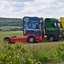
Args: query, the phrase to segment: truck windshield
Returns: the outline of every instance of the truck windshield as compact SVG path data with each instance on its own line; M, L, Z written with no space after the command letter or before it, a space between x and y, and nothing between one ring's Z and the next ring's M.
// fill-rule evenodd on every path
M55 22L51 23L52 27L57 28L57 27L62 28L61 23L59 22Z
M28 25L28 29L40 29L40 24L38 23L28 23L27 27Z
M60 22L58 22L58 27L61 28L62 28L62 26Z
M52 22L51 25L52 27L57 28L57 23L56 22Z

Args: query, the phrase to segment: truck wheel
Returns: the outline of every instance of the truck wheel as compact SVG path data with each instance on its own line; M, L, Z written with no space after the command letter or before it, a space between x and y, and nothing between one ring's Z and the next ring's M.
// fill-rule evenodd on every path
M7 45L8 44L10 43L10 39L9 38L5 38L4 41Z
M32 36L28 38L28 42L31 43L35 43L35 38Z
M49 36L48 41L49 39L49 43L50 42L54 41L54 37L53 36Z

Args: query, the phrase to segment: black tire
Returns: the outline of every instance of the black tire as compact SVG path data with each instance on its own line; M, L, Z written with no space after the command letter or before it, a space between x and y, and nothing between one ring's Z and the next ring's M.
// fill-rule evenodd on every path
M31 37L28 37L28 42L31 43L35 43L36 42L34 37L33 36L29 36Z
M49 42L53 42L54 41L54 37L53 36L49 36L48 38Z
M5 38L4 41L6 44L10 44L10 39L9 38Z

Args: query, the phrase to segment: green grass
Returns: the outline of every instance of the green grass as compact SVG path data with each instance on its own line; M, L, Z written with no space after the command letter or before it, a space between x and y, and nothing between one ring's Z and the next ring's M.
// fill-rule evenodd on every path
M52 50L55 50L57 46L59 43L63 43L64 41L60 41L56 42L42 42L30 44L28 43L23 44L25 43L22 44L25 48L30 49L29 47L33 47L34 46L38 48L38 49L42 47L43 46L46 48L48 48ZM4 37L9 36L23 36L23 32L21 31L13 31L9 32L0 32L0 44L4 43L3 42ZM12 46L14 46L13 43Z
M13 30L17 28L18 29L23 28L20 26L1 26L0 29L2 29L2 31L11 31L11 28Z
M3 60L3 55L6 55L6 57L8 59L8 55L11 54L12 57L11 59L9 59L9 61L13 61L14 62L15 60L14 61L12 59L13 58L19 54L22 54L23 53L23 57L25 57L26 60L27 60L28 63L28 59L30 58L30 55L34 55L31 57L32 60L33 58L36 59L36 62L37 62L37 56L40 57L38 58L41 61L43 59L45 61L45 60L48 61L45 59L45 56L47 56L48 59L48 55L50 57L51 60L55 53L59 43L60 44L60 43L64 43L64 41L57 41L57 42L47 42L46 40L45 42L39 42L39 43L28 43L26 42L26 43L19 43L19 42L16 42L15 44L8 44L8 45L5 44L5 45L3 44L4 42L3 42L4 37L6 37L6 36L23 36L23 32L22 31L12 31L12 32L0 32L0 50L1 52L0 53L3 54L1 56ZM15 52L15 54L13 53L13 57L11 51L13 50L13 52ZM17 59L19 62L21 61L19 61L20 60L20 58L19 59ZM26 52L26 54L23 52L28 51L28 52ZM7 51L7 53L3 53ZM37 56L35 56L35 54L37 54ZM10 48L10 46L13 48ZM21 49L20 49L20 46L21 46ZM42 54L45 54L42 56ZM22 56L20 56L22 58ZM8 63L6 62L7 60L5 62ZM19 44L17 45L17 44ZM7 46L9 46L7 47ZM20 52L22 52L20 53ZM43 53L41 54L41 53ZM46 55L44 56L44 55ZM42 58L42 57L44 57ZM29 64L27 63L27 64ZM3 45L4 45L4 46ZM19 46L18 46L19 45ZM22 48L23 47L23 48ZM15 49L16 48L16 49ZM15 55L16 54L16 55ZM39 56L38 56L39 55ZM35 57L34 56L35 56ZM5 58L5 57L4 57ZM15 58L16 59L16 58ZM54 58L53 58L54 59ZM25 63L26 64L26 63ZM52 64L53 64L53 63Z
M15 43L17 44L9 44L5 45L7 44L2 44L2 47L0 44L0 63L3 64L19 64L17 63L22 64L63 64L64 55L63 51L64 52L62 49L64 48L64 45L59 47L58 44L57 42L57 44L53 43L45 43L31 44L26 43L28 44L21 44ZM27 62L24 62L25 61Z
M11 36L15 35L18 36L22 36L22 33L24 32L20 31L12 31L8 32L0 32L0 36Z
M12 31L8 32L0 32L0 43L3 41L4 37L9 36L22 36L22 33L24 32L20 31Z
M30 44L32 43L27 43L23 44L25 43L21 44L27 49L30 49L30 46L32 49L33 45L35 48L36 46L38 50L39 49L43 46L43 47L48 48L52 51L54 51L59 43L63 43L64 41L52 42L45 42L47 41L43 42L35 43ZM21 31L13 31L9 32L0 32L0 44L5 43L3 41L4 37L9 36L21 36L19 37L23 36L23 32ZM14 44L11 45L14 46L16 44L12 45ZM19 44L19 43L18 42L18 44Z

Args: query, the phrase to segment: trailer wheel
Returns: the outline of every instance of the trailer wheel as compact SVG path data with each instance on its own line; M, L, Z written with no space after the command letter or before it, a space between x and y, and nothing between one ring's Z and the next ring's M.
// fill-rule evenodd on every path
M5 38L4 41L6 44L10 44L10 39L9 38Z
M35 43L36 42L34 37L33 36L29 36L31 37L28 37L28 42L31 43Z
M54 37L53 36L49 36L48 38L49 42L53 42L54 41Z

